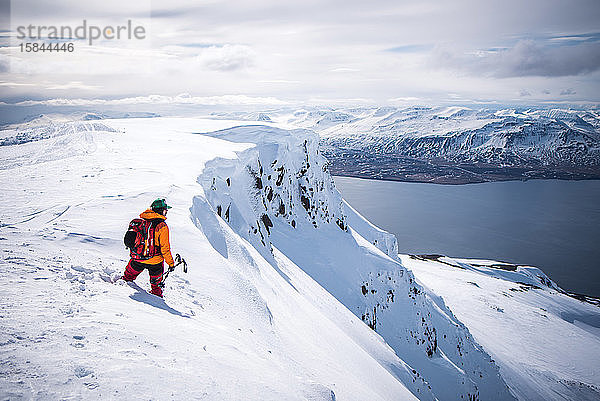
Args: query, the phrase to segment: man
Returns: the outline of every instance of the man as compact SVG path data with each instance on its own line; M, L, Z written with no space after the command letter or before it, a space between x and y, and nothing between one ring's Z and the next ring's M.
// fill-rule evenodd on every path
M151 293L162 298L162 290L159 285L162 281L162 276L164 272L164 261L171 268L175 264L170 249L169 234L169 230L165 221L167 212L172 207L167 205L165 199L156 199L147 210L140 214L141 218L152 223L154 236L153 241L149 241L153 247L150 259L137 259L131 258L122 277L126 281L133 281L144 269L148 269L150 275Z

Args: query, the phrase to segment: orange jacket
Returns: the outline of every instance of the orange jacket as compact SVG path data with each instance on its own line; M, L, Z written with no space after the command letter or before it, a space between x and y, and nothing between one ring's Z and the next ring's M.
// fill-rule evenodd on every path
M157 264L165 261L170 266L174 266L174 261L170 250L169 231L167 224L164 221L167 217L157 213L150 209L148 209L139 215L140 217L147 220L158 219L164 220L156 226L155 233L155 242L160 248L161 254L153 256L153 257L147 260L140 260L139 263L150 264Z

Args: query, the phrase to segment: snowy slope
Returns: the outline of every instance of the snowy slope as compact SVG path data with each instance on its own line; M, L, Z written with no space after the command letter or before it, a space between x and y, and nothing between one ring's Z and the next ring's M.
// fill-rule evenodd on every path
M519 399L528 400L596 400L600 399L600 371L598 363L600 359L600 309L597 300L586 302L567 295L541 271L535 268L490 261L453 259L436 255L425 257L401 255L402 261L423 285L442 297L459 319L467 326L474 337L494 359L499 366L502 376Z
M419 383L428 384L438 399L508 399L510 395L498 374L496 366L474 341L462 324L456 320L439 299L426 294L396 257L397 249L394 237L372 226L341 200L318 149L318 136L301 130L289 131L263 126L245 126L208 133L212 137L243 143L256 143L255 147L239 153L238 160L218 159L208 163L200 180L211 208L225 220L235 232L248 241L277 269L285 273L288 265L292 262L313 278L367 324L378 332L402 359L412 367L417 378L414 386L409 386L415 394L422 392ZM221 238L208 238L216 249L223 248ZM210 215L202 203L203 216Z
M0 147L2 193L0 240L2 244L0 339L0 395L2 399L220 399L377 400L414 399L407 376L410 370L378 336L292 263L287 263L285 277L213 213L204 217L199 209L204 198L203 187L196 182L206 163L216 157L230 158L251 147L192 133L234 126L234 121L158 119L104 120L106 128L94 131L76 124L65 128L68 133ZM165 196L174 207L169 216L173 248L185 256L190 266L187 276L179 270L168 278L165 301L147 294L147 273L137 280L140 287L104 282L107 277L120 275L128 256L120 240L128 222L158 196ZM212 247L206 236L221 238L221 249ZM432 400L424 387L419 395Z

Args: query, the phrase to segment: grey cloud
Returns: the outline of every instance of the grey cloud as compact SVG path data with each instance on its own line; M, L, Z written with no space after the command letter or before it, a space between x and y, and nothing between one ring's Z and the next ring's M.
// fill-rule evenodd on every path
M10 10L11 12L10 4L10 0L0 0L0 29L4 30L10 28Z
M9 72L10 68L10 60L8 59L4 56L0 56L0 73L5 73Z
M250 47L242 45L228 45L230 44L219 47L210 47L202 50L196 59L206 68L210 70L221 71L233 71L245 68L254 65L255 52Z
M434 49L432 61L436 67L463 70L474 74L501 78L512 77L539 76L546 77L574 76L593 72L600 69L600 43L586 43L578 45L566 46L544 47L533 41L528 40L518 42L514 47L504 50L492 52L467 53L438 48Z
M20 0L11 2L11 11L13 19L16 18L20 22L26 22L37 23L41 21L66 22L73 20L81 20L85 18L86 20L127 18L141 16L150 16L151 10L151 0L132 0L128 1L114 0L104 0L101 2L89 2L77 0L65 0L46 2L35 0Z
M428 45L413 44L411 45L403 45L387 49L385 50L389 52L404 53L414 53L421 52L429 50L431 50L432 46Z
M458 0L451 2L440 0L379 0L373 4L358 0L320 0L286 1L270 0L236 1L234 6L222 0L193 4L186 0L172 0L167 3L153 2L152 16L164 24L176 21L179 29L196 30L205 29L209 32L219 32L230 31L243 33L249 29L290 30L301 29L306 37L311 34L319 38L319 43L329 44L366 43L373 45L381 45L383 49L395 48L406 51L405 47L416 43L428 46L440 41L483 43L487 41L501 41L495 45L506 45L505 41L528 35L560 35L598 30L600 11L597 0L579 0L576 8L567 0L528 0L525 4L520 0L505 0L501 2ZM229 41L241 41L237 38Z
M519 93L519 96L524 97L531 96L531 94L528 90L524 89L521 89Z
M187 16L197 16L207 12L208 8L199 6L187 7L177 7L165 9L159 9L153 8L150 13L151 18L177 19Z
M562 90L560 93L561 96L573 95L576 94L576 90L575 92L572 88L567 88L569 89Z

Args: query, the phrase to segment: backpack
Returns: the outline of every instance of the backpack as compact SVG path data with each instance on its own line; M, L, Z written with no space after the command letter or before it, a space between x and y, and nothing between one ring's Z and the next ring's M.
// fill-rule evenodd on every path
M161 254L159 245L155 244L155 232L158 225L163 222L161 219L148 220L140 218L136 218L131 221L124 237L124 244L130 251L130 257L135 260L147 260L157 255Z

